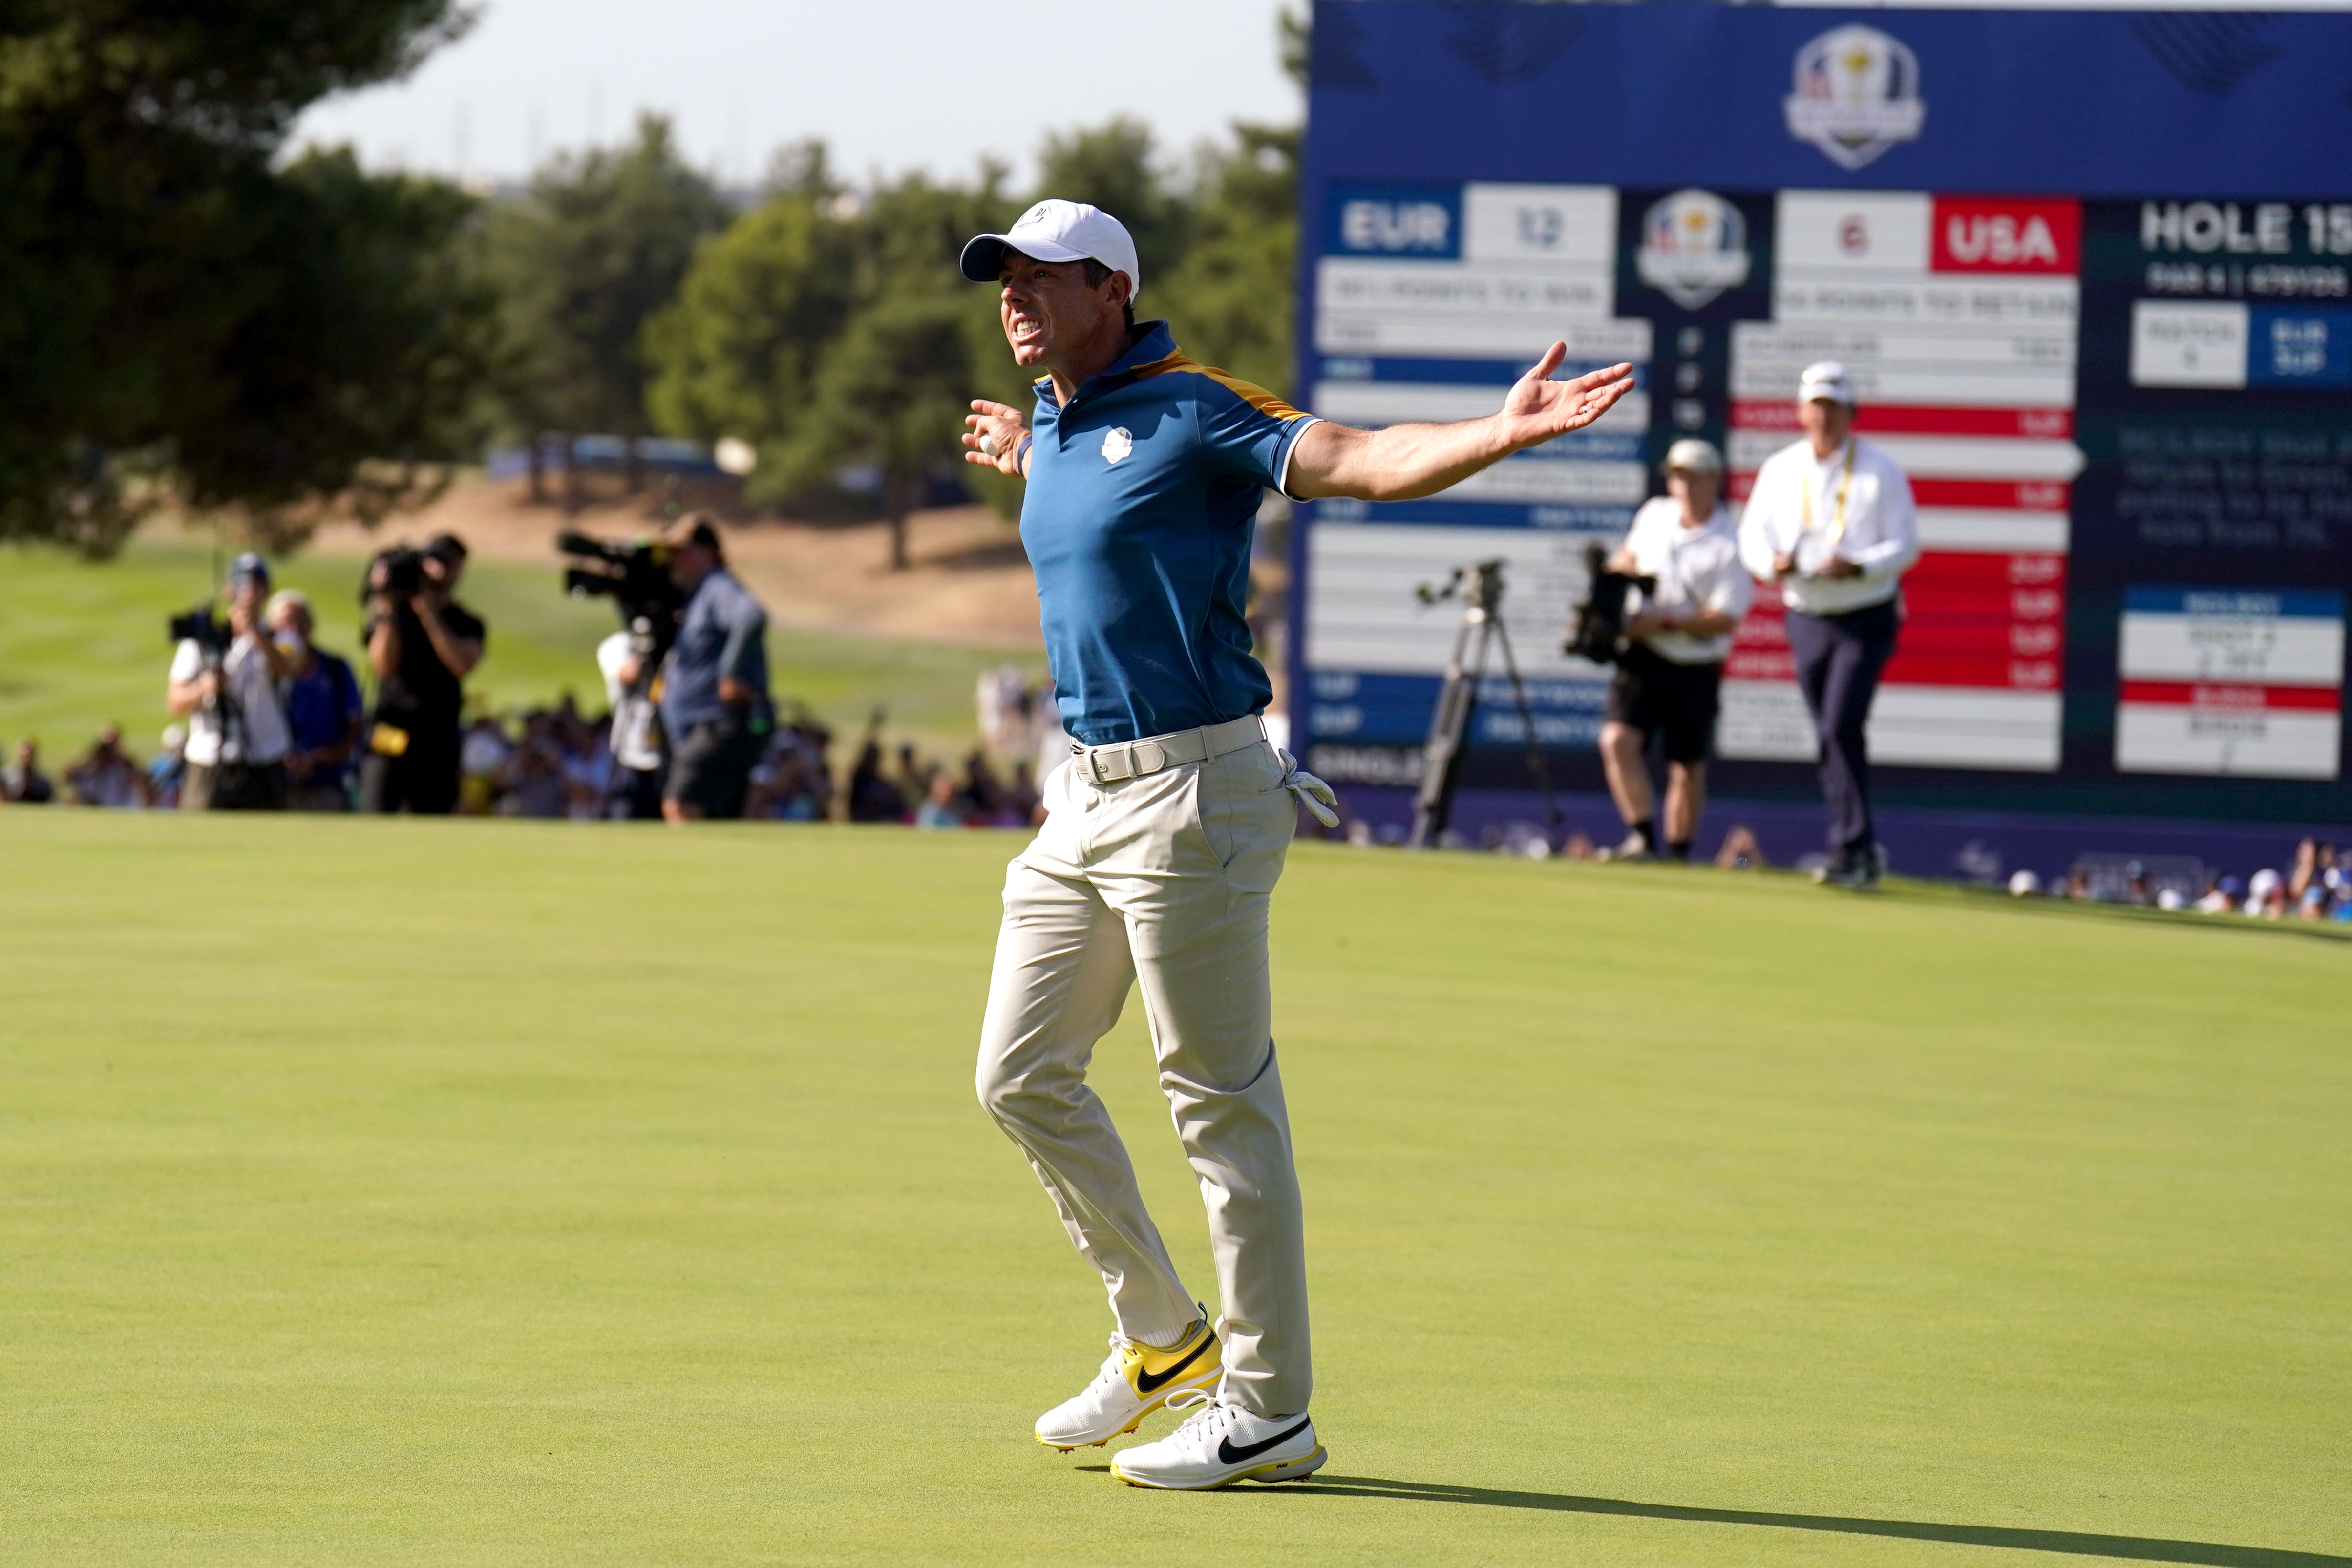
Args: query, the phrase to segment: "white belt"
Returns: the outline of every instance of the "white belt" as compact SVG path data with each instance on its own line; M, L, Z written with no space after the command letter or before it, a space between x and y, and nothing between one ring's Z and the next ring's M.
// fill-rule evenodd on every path
M1097 747L1072 742L1073 768L1097 785L1150 775L1172 766L1210 761L1266 742L1263 720L1253 715L1221 724ZM1327 828L1339 826L1337 795L1324 781L1300 769L1294 756L1277 748L1275 753L1284 772L1283 785Z
M1154 774L1171 766L1210 761L1265 742L1263 720L1254 714L1226 723L1091 748L1080 742L1072 742L1073 764L1079 773L1100 784Z

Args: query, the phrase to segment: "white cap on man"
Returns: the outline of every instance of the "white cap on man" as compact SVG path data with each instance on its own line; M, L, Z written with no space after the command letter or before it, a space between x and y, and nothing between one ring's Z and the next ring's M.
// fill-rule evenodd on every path
M1139 270L1134 241L1122 223L1092 205L1051 198L1034 204L1006 233L975 236L962 249L960 265L963 276L975 282L996 282L1007 249L1050 264L1094 259L1114 272L1126 272L1130 281L1129 300L1139 293Z
M1661 465L1663 471L1668 473L1681 472L1720 477L1725 468L1722 455L1713 443L1698 437L1685 437L1675 441L1669 447Z
M1832 401L1851 408L1855 403L1853 381L1846 367L1838 362L1819 362L1806 368L1801 374L1798 399L1801 404L1819 400Z

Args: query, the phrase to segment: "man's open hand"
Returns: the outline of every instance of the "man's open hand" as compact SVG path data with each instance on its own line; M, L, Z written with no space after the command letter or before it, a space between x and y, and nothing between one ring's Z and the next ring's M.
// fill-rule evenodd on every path
M1549 379L1567 355L1565 342L1554 342L1537 364L1513 386L1499 412L1514 448L1518 450L1590 426L1633 387L1631 364L1623 363L1561 383Z
M991 467L1008 477L1022 478L1024 473L1019 445L1026 432L1025 421L1018 411L1005 405L977 398L970 404L973 412L965 416L964 423L970 427L961 438L966 447L965 461ZM988 437L993 451L982 449L982 437Z

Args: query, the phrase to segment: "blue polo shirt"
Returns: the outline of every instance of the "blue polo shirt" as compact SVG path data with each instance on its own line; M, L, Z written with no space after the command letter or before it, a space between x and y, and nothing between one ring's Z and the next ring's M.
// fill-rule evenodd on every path
M1050 377L1039 381L1020 535L1035 576L1048 658L1064 726L1080 741L1095 746L1223 722L1262 710L1273 694L1244 617L1252 537L1263 490L1282 488L1297 437L1315 421L1261 389L1183 357L1165 322L1148 322L1118 362L1081 385L1066 409L1059 405Z

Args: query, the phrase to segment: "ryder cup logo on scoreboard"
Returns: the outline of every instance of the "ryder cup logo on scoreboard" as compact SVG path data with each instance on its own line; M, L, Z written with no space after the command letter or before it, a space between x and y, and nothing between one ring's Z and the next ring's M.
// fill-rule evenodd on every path
M1686 310L1698 310L1726 291L1744 284L1751 271L1744 216L1732 205L1710 192L1685 188L1653 204L1643 217L1636 266L1640 279Z
M1915 55L1905 44L1873 27L1849 24L1819 36L1800 49L1795 61L1793 90L1785 101L1786 122L1791 136L1818 147L1843 168L1859 171L1895 144L1919 136L1927 108L1919 94L1919 69Z

